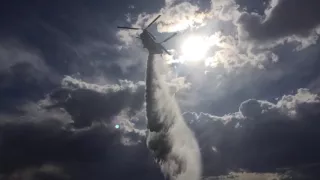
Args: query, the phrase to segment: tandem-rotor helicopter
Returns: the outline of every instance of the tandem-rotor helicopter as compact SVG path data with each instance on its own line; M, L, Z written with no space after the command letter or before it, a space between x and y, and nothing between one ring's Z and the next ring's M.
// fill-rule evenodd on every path
M159 19L161 15L158 15L148 26L143 29L142 28L128 27L118 26L117 28L123 29L136 30L143 30L141 34L140 34L138 38L141 39L144 48L146 48L149 52L151 54L161 54L164 52L165 52L170 55L172 54L161 44L165 42L166 42L178 34L176 33L175 33L168 37L164 40L162 42L158 42L154 41L157 39L146 29L148 28L157 20Z

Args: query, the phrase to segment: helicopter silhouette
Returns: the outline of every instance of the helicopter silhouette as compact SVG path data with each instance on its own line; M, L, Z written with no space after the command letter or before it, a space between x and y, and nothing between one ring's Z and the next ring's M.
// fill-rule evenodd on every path
M121 29L136 30L142 30L142 32L139 36L138 38L141 39L144 48L145 48L148 50L149 54L163 54L164 52L168 54L169 55L171 55L171 53L161 44L166 42L178 34L179 33L175 33L165 39L161 42L156 42L156 40L155 36L151 34L148 30L149 27L160 18L161 15L158 15L149 25L144 28L127 27L121 26L116 27Z

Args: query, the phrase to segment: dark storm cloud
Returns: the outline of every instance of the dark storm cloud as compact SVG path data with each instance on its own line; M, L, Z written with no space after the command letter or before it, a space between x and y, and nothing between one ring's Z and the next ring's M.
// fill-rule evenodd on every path
M275 104L266 101L248 100L241 104L238 113L227 115L220 117L202 113L198 115L190 113L183 114L189 122L190 127L194 130L200 146L203 156L204 170L204 174L209 175L219 175L234 170L245 169L254 172L274 172L279 168L301 166L320 162L320 157L319 153L320 148L319 143L320 135L319 131L320 101L319 96L315 95L304 89L300 89L297 94L285 96Z
M259 14L263 14L266 7L266 3L267 5L270 0L235 0L235 2L239 5L240 9L244 10L248 12L255 12Z
M0 38L5 38L9 37L21 40L23 44L29 47L33 47L43 53L44 61L56 71L64 75L66 74L81 73L82 76L97 75L94 73L108 74L110 78L116 78L120 76L125 76L130 77L135 72L131 72L124 73L122 67L135 68L136 64L128 65L119 57L124 55L117 50L118 41L115 35L117 31L116 25L123 24L124 15L130 12L134 19L136 13L153 11L158 9L165 3L159 0L150 2L148 1L133 1L123 0L114 2L97 0L90 1L86 0L82 0L74 2L66 2L61 0L44 2L32 0L27 1L19 0L15 0L4 4L0 8L0 19L3 23L0 29ZM130 5L135 8L129 8Z
M64 173L62 169L56 166L52 165L43 165L42 167L36 168L22 169L24 170L17 171L9 175L4 176L2 179L7 180L45 180L43 179L50 180L66 180L70 179L70 177Z
M125 129L116 129L109 122L123 110L130 116L141 110L144 100L144 91L145 87L143 82L134 83L124 80L115 85L109 85L101 86L84 82L67 76L62 82L62 87L52 92L48 98L40 101L36 104L32 103L26 105L19 109L23 116L1 114L0 118L0 173L6 178L37 179L41 180L46 179L64 179L69 176L72 179L106 179L110 178L123 179L134 177L141 179L162 179L163 177L157 166L153 164L152 157L148 155L148 150L145 143L141 143L144 139L141 135L124 126ZM62 169L64 172L42 172L41 167L47 164L52 164ZM91 126L91 122L98 120L104 120L109 126L97 125ZM71 118L75 123L76 128L85 127L84 129L76 129L70 124ZM61 107L59 108L41 109L49 106L54 107Z
M252 38L258 40L268 40L282 38L294 35L302 36L307 37L320 23L320 13L318 9L320 2L317 0L270 0L270 8L265 11L265 17L254 13L249 13L245 12L240 15L238 22L248 33L249 38Z
M38 74L42 74L29 64L25 63L21 63L13 66L5 72L0 72L0 100L1 98L0 107L1 111L15 111L16 107L24 103L29 100L37 100L41 98L44 92L49 91L52 86L50 82L47 77L39 78Z
M86 83L82 81L77 80L70 77L66 77L62 82L63 86L62 88L56 90L50 94L51 99L54 101L53 105L48 106L47 108L58 108L62 107L71 115L76 127L83 127L90 126L93 121L110 121L111 117L118 115L122 110L127 110L128 115L132 116L138 111L140 111L144 103L144 94L145 86L143 82L139 82L135 84L129 81L120 81L121 84L100 86L98 85Z
M36 101L42 98L44 94L49 92L53 88L59 86L59 76L49 68L43 60L41 53L34 49L22 45L19 41L12 39L0 40L0 98L1 99L0 106L0 112L9 111L13 111L17 110L17 106L23 105L27 101Z
M126 146L120 142L121 132L112 127L98 126L93 126L89 128L80 130L72 130L59 123L54 120L44 120L38 122L30 121L1 123L0 128L1 140L0 146L1 150L0 155L0 174L10 177L14 177L15 173L24 177L22 179L27 178L30 174L30 169L37 169L31 174L37 176L39 180L47 179L53 176L57 179L68 176L74 179L105 179L109 178L120 179L127 179L133 176L140 179L162 179L159 169L153 163L151 158L144 143L140 143L132 146ZM41 172L41 166L45 166L49 164L59 168L62 172ZM29 173L23 173L25 170Z

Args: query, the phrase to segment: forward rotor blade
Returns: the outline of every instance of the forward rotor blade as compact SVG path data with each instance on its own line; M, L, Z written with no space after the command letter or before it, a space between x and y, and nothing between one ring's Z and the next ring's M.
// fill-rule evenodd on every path
M152 25L156 20L160 18L161 15L158 15L145 29L146 29Z
M166 42L178 34L179 33L175 33L173 34L161 42L162 43Z
M116 28L125 29L138 30L140 30L140 28L126 27L119 26Z

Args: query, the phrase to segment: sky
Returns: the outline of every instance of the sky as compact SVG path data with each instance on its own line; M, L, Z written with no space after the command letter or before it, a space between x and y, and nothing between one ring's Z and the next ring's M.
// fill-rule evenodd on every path
M155 0L121 0L117 1L95 0L62 1L12 0L0 5L0 179L39 180L91 179L95 180L110 179L164 179L161 169L155 161L146 144L147 130L145 95L145 77L148 54L137 37L139 31L118 30L116 26L144 27L158 15L163 15L149 30L159 42L177 31L177 37L163 44L173 55L163 55L156 58L165 65L158 67L172 96L178 103L184 120L195 136L201 153L202 165L202 179L253 179L257 180L284 179L318 179L320 164L320 130L319 126L320 108L319 38L320 32L320 3L316 0Z

